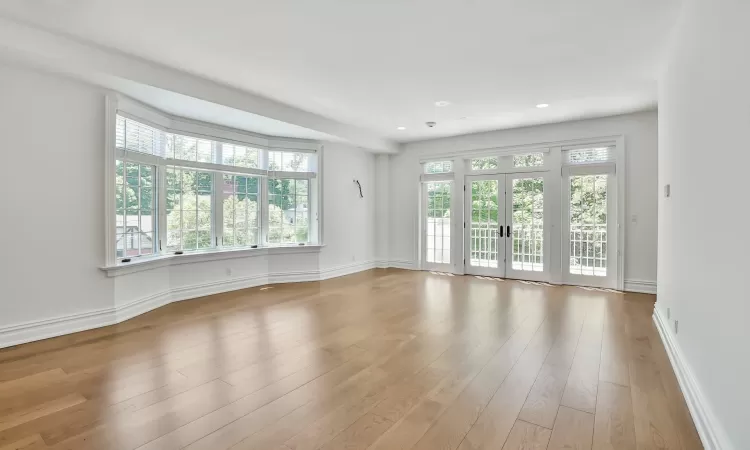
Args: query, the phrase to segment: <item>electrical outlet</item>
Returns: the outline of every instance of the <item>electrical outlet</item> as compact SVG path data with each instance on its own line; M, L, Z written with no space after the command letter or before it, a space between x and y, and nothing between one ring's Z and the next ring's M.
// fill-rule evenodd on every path
M669 320L671 317L671 308L667 308L667 319Z
M679 321L677 320L674 321L675 334L677 334L679 329Z

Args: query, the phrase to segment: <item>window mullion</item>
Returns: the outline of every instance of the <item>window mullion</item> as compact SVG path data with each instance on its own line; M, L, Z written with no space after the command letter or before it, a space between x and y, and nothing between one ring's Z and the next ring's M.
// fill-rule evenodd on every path
M157 198L157 220L158 244L158 254L166 254L167 250L167 195L166 165L162 164L156 165L157 175L156 185L158 190Z
M224 176L222 172L214 172L212 178L213 182L212 189L212 247L218 248L223 246L223 203L224 197L223 188L223 180ZM215 163L220 164L223 160L223 152L222 143L213 141L213 155Z
M319 201L320 195L319 178L309 180L308 193L308 241L313 244L321 244L320 231L320 225L319 221L320 211Z
M260 177L259 182L260 227L259 246L264 246L268 244L269 222L270 222L269 215L269 196L268 189L269 177ZM264 150L262 153L266 153Z

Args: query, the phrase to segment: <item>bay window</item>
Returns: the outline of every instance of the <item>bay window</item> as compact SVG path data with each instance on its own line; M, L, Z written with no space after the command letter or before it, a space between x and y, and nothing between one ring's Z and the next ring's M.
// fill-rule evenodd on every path
M317 145L308 141L300 143L290 140L274 141L217 128L216 135L204 135L207 126L200 126L201 134L179 131L118 112L114 121L114 216L114 259L121 262L153 256L283 245L318 244L317 209Z

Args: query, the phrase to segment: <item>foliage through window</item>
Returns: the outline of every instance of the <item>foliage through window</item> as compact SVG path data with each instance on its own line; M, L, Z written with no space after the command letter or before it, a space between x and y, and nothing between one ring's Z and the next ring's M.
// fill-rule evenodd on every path
M179 160L191 161L209 163L213 163L213 145L212 141L190 137L172 134L167 134L167 157Z
M608 223L607 202L607 194L608 174L594 175L570 176L570 215L569 219L570 233L570 274L607 277L607 227Z
M471 220L469 262L472 267L497 268L499 252L497 229L499 224L498 220L499 208L498 200L499 184L498 180L479 180L471 182Z
M155 193L154 189L155 167L153 166L117 160L115 172L115 198L116 254L118 258L123 258L135 256L145 256L153 254L156 250L155 244L156 240L155 229L156 218L155 213Z
M269 151L268 169L275 171L304 172L310 171L309 162L310 164L309 155L305 153L288 152L278 151Z
M539 152L540 153L534 153L518 155L513 155L513 167L530 167L543 166L544 162L544 157L543 153Z
M171 167L166 169L167 185L166 207L167 217L167 250L176 251L206 249L212 247L211 237L212 233L212 192L213 174L208 172L202 172Z
M521 178L513 180L512 185L512 266L513 270L538 271L543 271L543 247L544 191L543 178Z
M480 170L494 169L498 167L498 157L483 157L481 158L475 158L471 160L471 170L475 171Z
M424 164L424 173L429 174L448 173L453 171L452 161L436 161L434 162L428 162Z
M244 146L223 143L221 144L222 158L222 164L248 168L258 168L259 166L258 162L259 150L257 149Z
M115 202L114 256L119 260L135 257L226 248L245 248L253 246L317 243L317 233L313 223L318 217L311 209L317 190L316 177L317 157L314 147L309 151L283 151L184 135L157 128L117 114L115 121Z
M268 207L269 213L268 242L277 244L290 243L305 243L309 241L309 181L297 179L277 179L269 178L268 183Z
M225 247L240 247L252 245L258 245L260 231L259 224L259 178L224 174L223 179L223 235L222 242Z

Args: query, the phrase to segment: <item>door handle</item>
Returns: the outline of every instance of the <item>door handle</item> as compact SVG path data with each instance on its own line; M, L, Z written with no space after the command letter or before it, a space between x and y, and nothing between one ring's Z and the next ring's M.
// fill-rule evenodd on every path
M511 229L510 225L507 225L507 231L506 236L509 237L511 236ZM502 234L501 235L502 237Z
M503 236L503 228L502 224L499 228L499 234L502 239Z

